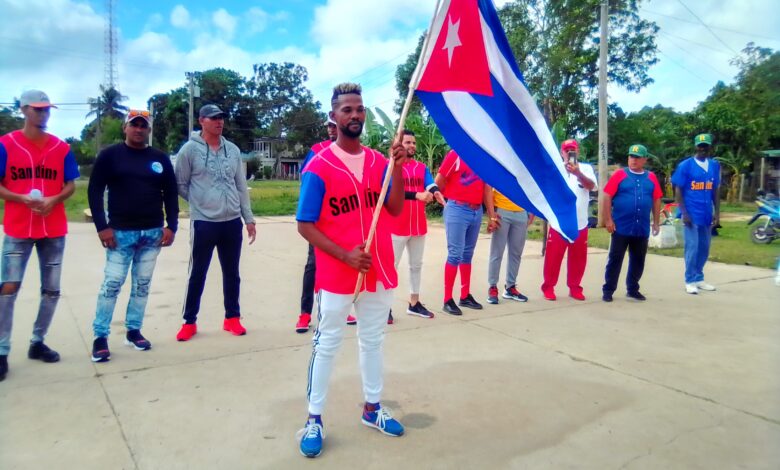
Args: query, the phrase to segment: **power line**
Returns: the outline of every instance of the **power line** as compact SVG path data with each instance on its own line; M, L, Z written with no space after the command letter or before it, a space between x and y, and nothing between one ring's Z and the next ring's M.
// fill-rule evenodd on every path
M707 24L703 22L703 20L690 9L682 0L677 1L695 18L722 44L730 50L736 55L740 54L732 48L721 39Z
M668 38L669 43L671 44L688 55L723 77L730 78L732 77L730 75L719 70L714 67L709 63L702 59L696 54L692 53L688 50L677 44Z
M658 52L660 53L667 58L671 62L700 80L705 83L710 83L710 82L691 70L675 60L667 54L660 50Z
M733 57L731 53L714 47L679 36L670 33L660 28L659 32L664 35L684 41L687 43L693 44L710 50L729 57Z
M723 31L741 35L754 38L765 39L777 42L780 42L780 38L775 38L767 36L750 33L745 32L716 26L710 26L711 28L716 29ZM654 11L644 8L640 8L644 12L664 17L691 24L700 24L699 22L688 20L690 19L683 18Z

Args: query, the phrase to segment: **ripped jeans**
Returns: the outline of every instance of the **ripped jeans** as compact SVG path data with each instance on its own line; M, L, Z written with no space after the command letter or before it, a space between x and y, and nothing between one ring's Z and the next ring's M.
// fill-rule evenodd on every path
M151 282L156 260L161 248L160 243L162 239L162 228L144 230L114 230L114 238L117 245L114 249L106 249L106 264L104 272L105 276L98 295L95 321L93 325L94 334L96 338L108 336L117 298L127 276L127 272L131 267L131 279L132 285L126 314L125 323L127 330L141 330Z
M33 247L36 248L39 262L41 279L41 296L37 317L33 327L33 332L31 342L43 341L52 320L60 295L60 285L61 271L65 242L65 237L30 239L15 238L5 235L2 246L2 272L0 282L0 290L8 284L15 284L16 286L12 293L0 294L0 355L8 355L10 348L10 342L13 320L14 306Z

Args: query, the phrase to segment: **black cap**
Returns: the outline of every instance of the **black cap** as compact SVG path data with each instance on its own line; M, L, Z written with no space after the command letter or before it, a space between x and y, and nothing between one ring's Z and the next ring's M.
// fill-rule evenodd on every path
M218 116L225 117L226 113L222 111L219 107L213 104L209 104L201 107L199 111L199 118L213 118Z

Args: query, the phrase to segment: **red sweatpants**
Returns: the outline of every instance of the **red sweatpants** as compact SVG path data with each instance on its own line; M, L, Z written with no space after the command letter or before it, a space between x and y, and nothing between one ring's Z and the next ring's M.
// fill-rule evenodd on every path
M567 284L571 293L581 294L583 290L581 284L587 261L587 245L588 231L587 227L580 231L578 236L573 243L569 243L555 230L549 228L544 259L544 282L541 288L543 292L553 292L558 280L563 257L568 247L567 270Z

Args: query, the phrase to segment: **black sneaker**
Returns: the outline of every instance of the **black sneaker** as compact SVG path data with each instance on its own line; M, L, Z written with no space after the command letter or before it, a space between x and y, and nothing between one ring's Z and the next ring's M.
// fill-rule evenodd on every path
M8 369L7 355L0 355L0 381L3 381L7 375Z
M638 291L634 292L629 292L627 293L627 297L640 301L645 301L646 297Z
M387 324L390 325L394 324L394 319L392 314L392 310L391 308L388 315Z
M412 315L420 316L421 317L430 319L434 318L434 314L427 309L422 303L418 301L413 307L410 303L407 309L407 314Z
M451 297L443 306L443 311L452 315L460 316L462 313L461 309L457 306L452 298Z
M466 297L459 300L459 306L465 307L473 309L479 310L483 309L483 306L477 302L471 294Z
M502 295L503 298L508 299L514 300L520 302L527 302L528 298L524 295L520 293L517 289L515 285L507 287Z
M47 346L41 341L31 343L30 347L28 351L28 358L36 360L40 360L47 363L54 363L60 361L60 355L55 351Z
M105 362L109 361L110 357L110 352L108 346L108 342L106 337L99 337L94 340L93 345L92 356L91 358L92 362Z
M612 293L603 293L602 298L603 301L606 302L611 302L613 301L613 297Z
M143 337L140 330L128 330L126 336L125 343L127 346L131 346L140 351L147 350L151 349L152 345L147 339Z

